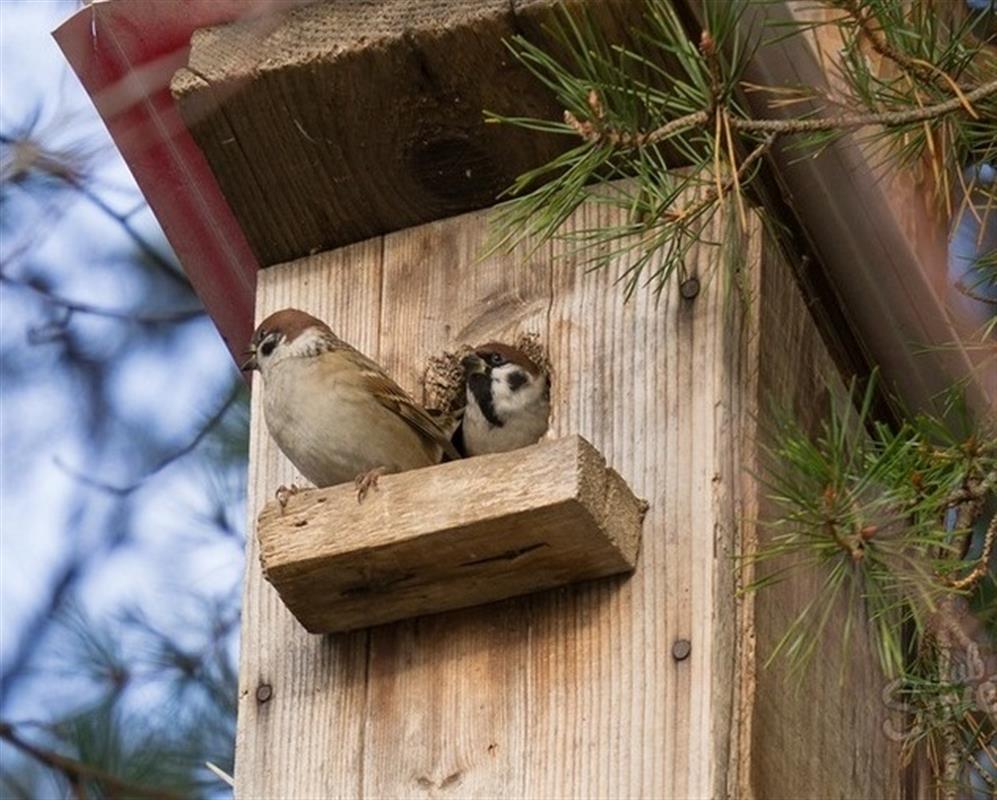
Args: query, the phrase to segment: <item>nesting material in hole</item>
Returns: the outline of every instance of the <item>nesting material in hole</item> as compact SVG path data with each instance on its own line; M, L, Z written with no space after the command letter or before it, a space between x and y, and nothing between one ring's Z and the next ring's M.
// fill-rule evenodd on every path
M463 345L455 351L446 351L429 359L423 382L424 388L424 405L429 408L452 414L465 406L465 388L464 375L461 360L473 351L473 346ZM525 354L547 375L551 375L551 363L546 351L540 341L540 334L533 332L528 332L521 335L511 344Z

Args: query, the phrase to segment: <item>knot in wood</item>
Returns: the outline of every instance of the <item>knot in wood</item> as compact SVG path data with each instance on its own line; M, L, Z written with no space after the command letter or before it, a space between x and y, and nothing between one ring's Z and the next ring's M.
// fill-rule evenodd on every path
M432 131L416 138L406 149L405 161L407 167L423 189L439 203L441 210L453 213L490 204L505 185L505 178L493 162L487 150L477 143L473 136L462 131Z

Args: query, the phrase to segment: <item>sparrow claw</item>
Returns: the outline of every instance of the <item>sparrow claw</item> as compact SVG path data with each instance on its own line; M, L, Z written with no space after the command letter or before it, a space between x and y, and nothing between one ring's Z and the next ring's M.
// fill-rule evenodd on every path
M282 514L286 506L290 497L298 493L300 489L297 485L292 483L290 487L282 485L275 491L275 498L278 502L281 508Z
M378 467L360 474L355 478L355 484L357 491L357 499L358 503L362 503L372 487L375 491L378 487L378 480L387 470L383 467Z

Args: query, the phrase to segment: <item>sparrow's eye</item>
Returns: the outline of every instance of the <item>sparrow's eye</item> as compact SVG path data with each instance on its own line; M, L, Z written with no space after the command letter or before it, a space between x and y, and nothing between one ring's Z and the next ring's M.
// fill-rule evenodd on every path
M263 356L268 356L272 353L276 346L276 340L273 336L265 340L260 346L260 351Z
M507 363L506 359L498 353L493 352L493 353L488 354L486 359L489 364L494 367L498 367L502 366Z

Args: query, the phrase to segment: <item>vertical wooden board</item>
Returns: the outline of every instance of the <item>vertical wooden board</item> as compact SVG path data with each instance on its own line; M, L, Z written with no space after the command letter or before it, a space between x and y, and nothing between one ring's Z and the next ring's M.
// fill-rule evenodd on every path
M536 641L561 641L564 645L535 653L539 673L533 689L535 741L548 744L531 750L531 771L544 785L543 796L654 797L705 797L720 794L725 780L729 697L714 697L714 661L732 664L734 644L724 618L733 601L732 586L717 587L718 576L731 574L726 559L734 532L732 499L718 496L717 481L731 482L730 456L738 430L728 399L733 392L731 364L738 361L737 304L727 304L717 272L714 248L694 248L685 266L704 280L714 276L694 301L681 300L674 281L659 298L651 287L642 287L626 305L617 278L628 265L618 264L604 272L586 273L570 260L559 262L558 271L572 281L571 291L556 297L551 311L554 368L573 377L572 391L557 396L555 432L583 431L650 506L645 522L641 559L633 579L619 586L609 583L569 589L559 597L535 597ZM619 224L617 213L599 205L583 209L571 224L577 228ZM672 644L681 638L692 643L688 659L673 660ZM576 739L569 748L554 747L562 730L572 730Z
M797 614L817 595L826 573L817 570L794 573L790 579L765 589L750 600L755 652L754 670L747 666L741 681L753 698L748 734L750 738L748 775L741 774L743 796L769 798L793 797L900 798L902 777L898 743L886 733L903 730L903 716L888 706L882 695L887 683L872 645L871 627L861 623L861 612L856 616L850 651L844 655L841 636L847 615L845 603L837 603L812 660L801 681L787 679L782 659L765 668L764 663ZM761 286L758 395L756 400L763 422L771 405L791 409L807 430L815 431L828 412L831 396L844 403L847 392L797 290L784 269L766 254ZM765 487L756 486L758 520L774 520L780 511L767 497ZM771 430L762 423L758 436L767 440ZM763 543L772 533L763 526L758 535ZM767 565L766 574L784 564ZM762 472L759 461L753 469Z
M606 457L651 504L638 574L631 580L612 579L491 606L382 627L372 632L368 718L365 730L365 794L377 797L419 797L449 790L457 797L563 797L700 796L719 784L727 764L716 765L716 753L725 750L726 711L719 719L711 698L715 647L732 666L732 641L713 644L716 597L733 604L732 586L716 588L716 535L732 536L732 505L726 507L727 524L720 524L714 488L718 454L732 451L719 437L737 435L728 407L716 397L728 382L729 342L719 285L711 285L699 300L680 306L673 290L658 300L649 288L625 305L616 269L590 274L548 246L524 261L523 253L477 261L487 228L483 213L386 236L382 360L407 388L416 390L426 357L457 345L538 330L552 353L554 377L553 435L577 432L593 437ZM582 210L571 223L581 229L614 212L595 206ZM693 640L693 656L676 664L669 653L675 637ZM713 250L698 251L705 272Z
M236 796L246 798L359 796L362 779L361 733L365 716L368 632L332 637L316 637L305 632L261 575L255 531L256 515L280 484L306 483L277 449L263 425L260 378L257 373L253 390L248 510L250 518L243 609L239 689L236 776ZM346 339L376 358L381 286L381 241L375 240L260 272L257 299L257 322L273 311L292 305L324 318Z
M478 259L488 224L480 211L262 272L258 314L294 304L317 314L418 394L427 357L459 345L537 330L550 350L555 378L552 434L579 433L589 438L649 505L638 571L629 579L611 579L482 607L383 626L364 633L320 638L306 635L285 611L258 571L255 541L250 546L243 641L237 776L240 797L703 797L724 795L791 796L878 796L896 759L878 738L877 688L867 650L857 651L844 686L822 664L802 695L792 696L775 672L757 672L752 645L757 618L759 654L765 656L792 606L811 590L805 580L761 597L737 616L734 560L742 533L749 536L760 489L748 471L754 464L753 420L767 387L784 388L812 413L819 383L834 372L789 272L753 221L744 249L744 276L756 292L748 315L737 298L725 299L715 249L695 249L685 266L706 281L698 298L681 300L673 284L659 299L646 287L624 304L617 271L587 272L551 245L532 255ZM251 510L294 474L268 441L254 396ZM618 221L605 205L582 208L569 224L576 229ZM674 660L671 647L680 638L692 643L688 658ZM255 691L263 682L273 687L273 698L260 705Z
M524 670L529 656L528 599L516 600L398 623L372 630L369 701L364 740L366 797L431 797L444 794L459 797L531 796L531 788L521 782L523 753L534 746L524 736L529 688ZM405 387L418 395L427 358L462 344L477 344L493 339L514 340L519 333L539 332L546 342L551 276L546 259L536 258L514 265L506 257L481 258L481 246L488 231L487 214L479 212L385 236L382 363Z

